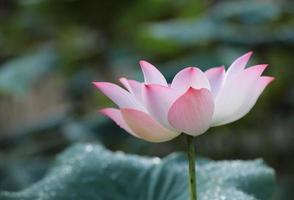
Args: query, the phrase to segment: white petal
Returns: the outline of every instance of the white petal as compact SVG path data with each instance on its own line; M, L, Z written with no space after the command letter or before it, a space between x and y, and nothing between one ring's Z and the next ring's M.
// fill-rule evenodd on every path
M205 75L206 75L209 81L211 89L213 95L215 99L217 95L223 84L225 76L225 70L224 66L220 66L222 67L215 67L210 69L206 71L205 70Z
M215 109L211 126L215 126L222 125L234 120L236 116L238 111L244 102L246 102L250 96L250 91L254 90L254 86L257 81L267 65L256 65L245 70L231 80L230 81L226 81L224 85L220 91L215 101Z
M256 82L254 89L250 90L250 94L248 94L248 99L245 101L243 103L236 113L233 118L232 118L228 121L225 123L229 123L237 120L241 118L247 114L252 108L256 103L259 97L262 93L266 87L266 86L270 84L274 79L273 77L261 76Z
M120 107L118 108L133 108L141 110L145 110L144 109L140 103L128 92L122 88L115 84L106 82L93 82L94 85L103 93L109 98L116 104Z
M226 80L228 81L232 79L240 73L245 69L246 65L248 62L253 53L254 52L248 52L235 60L228 69L226 75Z
M165 78L162 74L156 67L151 64L147 62L142 60L141 62L140 60L140 65L143 72L144 78L146 84L159 84L164 86L168 86L168 85Z
M119 79L120 81L128 90L143 106L144 103L142 93L144 85L144 84L134 80L130 80L125 78L121 78Z

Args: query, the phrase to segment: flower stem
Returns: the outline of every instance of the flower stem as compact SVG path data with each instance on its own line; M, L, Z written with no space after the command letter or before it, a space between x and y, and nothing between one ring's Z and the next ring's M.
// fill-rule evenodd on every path
M187 142L187 151L189 163L189 184L190 200L197 200L196 176L195 167L196 169L195 162L195 148L194 143L193 141L194 137L186 134Z

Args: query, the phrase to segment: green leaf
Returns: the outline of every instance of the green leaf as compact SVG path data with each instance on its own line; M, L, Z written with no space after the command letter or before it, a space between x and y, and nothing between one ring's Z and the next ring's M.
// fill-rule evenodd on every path
M21 57L13 59L3 64L0 68L0 92L12 94L16 95L20 95L25 94L27 90L31 88L32 84L37 80L43 76L56 65L57 53L52 49L47 47L38 50L38 51L31 54L25 55Z
M187 164L185 155L177 153L169 156L163 159L142 157L133 155L129 155L119 152L114 153L98 145L88 145L78 144L68 149L58 157L54 167L50 171L47 176L40 181L24 190L17 192L2 192L0 195L0 200L32 200L36 199L41 200L105 200L109 199L114 200L179 200L188 199L187 182ZM213 161L206 159L197 159L197 168L198 194L201 200L218 200L227 199L250 200L260 199L261 200L270 199L274 184L274 171L265 165L262 160L244 161Z
M287 41L287 43L293 43L293 23L289 20L283 20L283 17L289 13L288 8L282 4L270 2L247 1L245 2L224 1L218 3L209 10L203 16L192 19L176 19L152 23L146 24L140 29L142 30L140 34L143 35L145 40L152 44L152 41L159 43L163 41L167 44L171 43L175 46L187 47L212 44L216 42L236 43L247 44L264 44L282 41ZM278 23L280 19L281 23Z

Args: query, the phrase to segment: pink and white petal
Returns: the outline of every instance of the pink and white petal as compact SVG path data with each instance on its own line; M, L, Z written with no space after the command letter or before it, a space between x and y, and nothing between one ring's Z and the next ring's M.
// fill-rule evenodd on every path
M133 80L130 80L125 78L120 78L119 80L140 103L143 104L143 98L142 93L144 85L143 83Z
M226 80L230 80L231 79L235 76L237 75L245 69L246 65L248 62L253 53L252 51L250 52L249 52L236 59L231 65L228 69L226 75Z
M119 109L111 108L105 108L98 111L100 112L100 113L108 117L114 121L117 125L132 135L136 137L140 137L132 131L128 126L124 120L122 116L121 111Z
M239 115L238 118L240 118L247 114L255 104L257 101L259 97L267 86L273 81L276 79L273 77L267 76L263 76L258 79L255 87L251 94L248 96L250 96L249 100L244 102L239 112L238 111Z
M258 64L260 65L255 65L245 69L243 73L246 75L254 76L257 77L261 76L261 75L268 66L268 64Z
M133 94L140 103L142 103L142 105L144 104L143 97L142 93L143 91L144 84L133 80L129 80L129 83L132 89L132 92Z
M150 114L154 118L165 127L173 130L172 126L169 124L167 116L168 112L168 110L172 104L177 98L180 94L179 94L171 88L155 84L149 84L144 86L143 93L144 100L145 102L145 106Z
M226 81L223 87L220 91L215 101L215 109L211 126L217 126L222 125L229 121L234 117L234 113L236 113L242 105L243 102L248 101L249 96L252 89L262 73L267 66L268 65L257 65L246 69L237 76L235 76L231 81Z
M122 78L119 78L119 80L126 89L131 93L132 91L128 81L129 80L124 77L120 77Z
M145 61L141 60L139 63L141 67L144 77L145 83L148 84L159 84L164 86L168 86L165 78L162 74L156 67L149 63Z
M239 109L231 117L231 118L226 121L223 122L223 124L225 124L233 122L245 116L252 108L256 103L259 97L267 86L274 80L274 77L262 76L257 80L256 84L252 90L251 90L249 95L248 93L248 98L244 101Z
M214 102L213 97L210 91L206 89L194 89L191 87L181 96L175 101L171 107L168 112L168 119L170 124L180 132L183 132L193 136L199 135L205 132L209 128L213 114L214 110Z
M132 95L128 92L122 88L115 84L107 82L93 82L94 85L104 94L109 98L116 104L120 107L118 108L131 108L142 109L142 107Z
M132 109L121 109L121 112L124 119L127 124L136 135L145 140L151 142L164 142L172 139L179 135L181 133L175 132L164 127L150 116L146 113L138 110Z
M223 84L225 76L225 70L224 66L220 66L222 67L216 67L209 69L206 72L205 70L205 75L206 75L209 81L211 89L213 95L215 99L217 95Z
M195 89L208 88L206 89L210 90L210 85L208 80L204 73L198 68L194 67L189 67L185 68L176 74L172 82L170 87L175 90L181 93L185 93L187 90L187 89L191 87Z

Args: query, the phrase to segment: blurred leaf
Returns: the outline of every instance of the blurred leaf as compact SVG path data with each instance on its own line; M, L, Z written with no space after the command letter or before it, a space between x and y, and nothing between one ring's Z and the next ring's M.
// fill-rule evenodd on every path
M123 200L138 199L163 200L188 199L187 182L187 166L186 157L181 154L173 154L161 160L158 158L149 158L132 155L126 155L120 152L113 153L98 145L85 145L79 144L69 149L58 157L55 165L44 179L30 187L19 192L2 192L0 196L2 200L30 200L37 199L41 200L66 199L116 199ZM261 160L245 161L212 161L205 159L199 159L197 165L198 192L201 199L207 199L211 200L218 199L236 199L240 200L269 199L273 190L274 172L271 168L265 166Z
M94 57L103 50L104 46L101 36L93 30L90 30L83 27L73 27L69 26L71 27L65 27L59 32L57 44L58 48L61 52L64 63L71 66L75 62L87 59L91 59L89 58Z
M8 191L19 190L25 188L29 185L35 182L44 176L45 173L47 169L49 163L47 159L41 158L36 158L36 157L31 159L23 158L18 157L17 159L5 159L5 156L1 156L0 168L1 180L0 185L1 189L8 190Z
M213 16L217 19L223 20L221 19L229 20L245 24L260 24L275 20L281 16L284 11L281 3L277 2L274 3L269 1L254 1L249 1L225 1L216 5L213 9Z
M16 95L21 95L27 92L32 86L34 82L38 80L48 72L54 68L56 63L57 57L56 53L50 48L44 48L39 50L34 53L17 58L11 60L7 62L0 67L0 92L8 93Z
M213 39L218 37L219 32L216 31L218 25L208 19L203 19L199 20L175 20L166 22L154 23L147 27L147 30L141 31L145 34L149 34L150 38L156 40L161 41L159 40L163 40L166 44L168 39L174 46L176 42L185 46L189 46L194 44L205 43L209 42Z
M251 1L239 2L222 2L217 4L200 18L188 19L190 20L177 19L159 22L145 25L140 33L140 38L147 43L152 43L152 41L159 43L162 42L185 47L190 46L211 44L218 41L223 42L247 44L274 43L272 42L285 41L293 43L293 32L294 28L293 23L293 17L287 17L289 14L293 16L293 11L291 12L282 4L270 2L263 2ZM288 20L283 20L285 18Z

